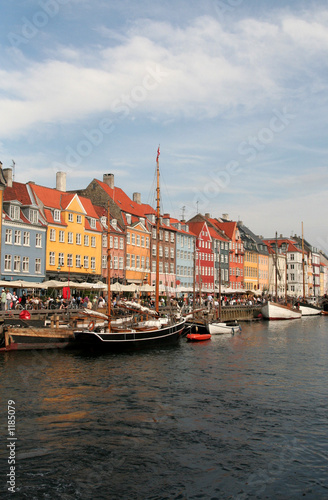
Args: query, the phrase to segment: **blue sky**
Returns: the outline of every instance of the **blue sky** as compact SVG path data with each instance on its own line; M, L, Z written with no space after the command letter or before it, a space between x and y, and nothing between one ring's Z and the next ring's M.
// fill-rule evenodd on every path
M163 211L177 218L191 218L197 211L216 217L227 212L232 220L241 220L256 234L271 237L277 232L285 235L300 234L303 220L306 240L328 253L327 207L328 183L327 157L328 7L325 1L211 0L140 1L70 0L9 0L2 3L0 23L0 158L5 169L15 161L15 180L22 182L32 180L50 187L55 187L55 173L60 170L67 172L67 189L83 188L95 177L101 179L104 173L114 173L116 185L131 195L140 191L143 202L152 204L157 146L161 148L160 162Z

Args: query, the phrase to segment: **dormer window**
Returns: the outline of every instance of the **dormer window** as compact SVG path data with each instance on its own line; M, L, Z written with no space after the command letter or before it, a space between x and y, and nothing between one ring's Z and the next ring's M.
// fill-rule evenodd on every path
M38 214L37 210L33 209L29 209L29 221L30 219L31 223L36 224L38 223Z
M20 207L16 205L10 205L10 215L11 219L18 220L20 219Z
M107 226L107 218L106 216L102 216L100 219L100 221L103 226Z
M131 214L126 214L127 223L130 224L131 224L132 218L131 219Z
M60 220L60 210L56 210L58 209L54 210L54 221L59 222L60 222L61 218Z
M90 224L91 228L96 228L96 219L92 218L90 220Z
M117 229L117 219L112 219L111 223L114 229Z

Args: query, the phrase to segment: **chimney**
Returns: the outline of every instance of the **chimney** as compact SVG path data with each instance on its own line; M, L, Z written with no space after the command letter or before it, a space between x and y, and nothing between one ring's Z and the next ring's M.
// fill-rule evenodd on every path
M243 221L238 221L238 225L243 226Z
M63 192L66 192L66 173L64 172L57 172L56 175L56 189Z
M210 213L205 213L205 218L208 219L210 218Z
M13 172L11 168L5 168L7 169L3 169L3 173L7 184L7 187L12 187L13 177Z
M141 203L141 194L137 192L133 193L133 201L138 204L140 205Z
M103 174L103 182L108 185L111 189L114 189L114 174Z
M228 222L229 218L229 214L225 213L223 214L222 215L222 219L227 220Z

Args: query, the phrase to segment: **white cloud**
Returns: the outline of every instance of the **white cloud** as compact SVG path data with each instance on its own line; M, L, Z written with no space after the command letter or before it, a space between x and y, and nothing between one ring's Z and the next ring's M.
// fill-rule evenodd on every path
M125 96L133 105L127 105L131 117L136 113L149 113L155 116L184 116L196 119L217 116L237 108L252 111L280 99L289 98L291 89L298 86L298 80L311 71L311 85L317 84L321 90L325 89L318 68L309 66L308 53L322 57L322 52L328 48L327 24L328 19L326 14L314 21L288 16L267 21L245 19L228 28L211 17L199 17L186 27L174 27L170 24L145 21L135 23L124 38L118 32L116 46L89 48L87 54L77 47L58 47L57 57L40 62L26 61L19 70L3 69L0 74L0 87L5 96L0 100L0 114L6 117L6 121L1 121L0 131L3 136L10 136L40 123L73 122L99 112L115 113ZM157 84L142 93L146 75L151 71L156 73L156 67L159 75ZM115 38L115 33L110 32L111 38ZM302 64L306 58L306 69Z

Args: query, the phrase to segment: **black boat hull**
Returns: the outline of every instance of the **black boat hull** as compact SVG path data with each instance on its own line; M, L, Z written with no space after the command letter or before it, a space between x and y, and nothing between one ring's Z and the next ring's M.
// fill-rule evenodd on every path
M149 348L153 348L176 344L179 340L185 327L185 321L170 326L166 326L158 330L141 331L131 332L107 332L82 330L74 332L75 339L78 346L91 352L98 351L104 352L127 351L134 351Z

